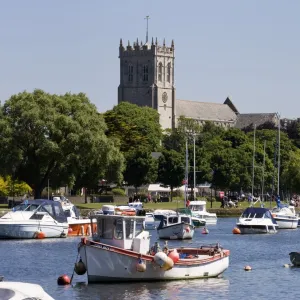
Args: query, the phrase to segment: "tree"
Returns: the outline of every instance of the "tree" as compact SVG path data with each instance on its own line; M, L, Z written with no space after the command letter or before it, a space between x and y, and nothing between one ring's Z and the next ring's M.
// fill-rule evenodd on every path
M293 120L287 123L285 127L285 130L288 136L293 142L297 148L300 148L300 119L298 118L297 120Z
M160 144L162 137L162 131L159 122L159 115L157 111L148 107L142 107L126 102L122 102L110 110L104 113L104 117L108 128L107 133L108 136L118 140L121 152L126 153L138 147L142 146L151 152L157 150Z
M128 183L126 184L132 185L136 188L142 185L151 183L156 181L157 175L157 161L152 157L150 152L146 148L140 147L132 151L127 154L126 164L127 162L126 168L124 174L124 180Z
M172 200L173 188L176 187L180 186L185 175L184 158L182 154L177 152L173 150L164 150L159 158L158 163L158 181L165 185L169 185L171 190L171 202Z
M202 127L196 120L189 118L183 117L185 116L180 116L177 122L178 122L177 126L178 130L184 133L197 133L201 132L202 128Z
M122 166L123 160L113 143L105 135L106 127L103 116L98 113L96 108L83 93L75 94L68 93L64 95L52 95L40 90L36 90L32 93L24 92L12 96L1 108L2 117L0 121L0 158L1 174L8 174L14 173L17 179L27 182L35 191L35 198L39 198L49 179L52 186L73 185L78 177L85 177L81 174L93 174L95 180L105 176L107 167L117 162ZM85 184L91 179L88 175L81 183ZM121 167L115 171L120 174ZM120 175L114 176L120 178Z
M290 151L290 158L288 162L287 161L286 166L282 174L282 185L286 187L287 189L292 191L295 193L300 193L300 150L298 150L294 152Z
M183 153L185 152L186 142L186 138L187 138L185 133L181 131L176 128L175 128L171 130L167 129L165 134L163 136L162 144L165 149L168 150L173 150L177 152Z
M13 180L11 176L7 176L6 178L0 176L0 194L1 196L16 195L27 194L29 191L29 194L32 190L30 186L24 182L16 181L18 180Z

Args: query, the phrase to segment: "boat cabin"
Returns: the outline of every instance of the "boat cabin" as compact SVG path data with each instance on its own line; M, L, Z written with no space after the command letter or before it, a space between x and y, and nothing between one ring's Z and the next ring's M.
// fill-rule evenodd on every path
M176 215L158 216L158 219L160 219L160 223L158 229L160 229L164 227L171 226L177 224L183 223L193 225L193 224L191 216L187 215L183 215L177 214Z
M34 212L34 214L29 218L32 219L39 219L41 220L44 216L49 214L52 218L59 222L67 222L67 218L64 213L61 203L57 201L38 199L34 200L26 200L19 205L13 208L13 211L21 211Z
M259 207L248 207L242 214L241 218L251 219L260 218L264 218L273 220L273 223L277 223L276 222L273 218L271 213L268 209Z
M296 216L296 214L295 207L293 206L288 206L280 204L279 208L278 206L277 206L272 209L272 213L279 213L284 214L288 216Z
M206 201L191 201L189 207L189 208L193 213L193 211L202 212L206 212Z
M92 231L93 240L99 242L124 249L127 249L139 252L145 254L149 251L150 241L149 232L144 230L145 217L130 216L114 215L98 215L94 216L91 216L91 220L96 218L97 222L97 232Z

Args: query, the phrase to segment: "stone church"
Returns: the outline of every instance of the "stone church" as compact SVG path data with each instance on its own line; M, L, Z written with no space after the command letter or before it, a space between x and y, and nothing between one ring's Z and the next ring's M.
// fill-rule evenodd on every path
M180 116L193 119L202 124L206 121L210 121L218 125L226 128L231 127L243 128L252 124L260 125L267 121L276 123L276 113L266 114L240 114L229 98L226 98L225 103L216 103L192 101L188 100L176 99L176 93L174 81L175 46L173 39L170 46L166 46L165 40L161 46L152 37L152 43L139 43L138 39L131 46L129 41L127 46L124 46L121 38L119 48L120 70L120 84L118 88L118 103L125 101L142 106L148 106L157 110L160 116L160 122L162 129L172 128L176 127L177 121Z

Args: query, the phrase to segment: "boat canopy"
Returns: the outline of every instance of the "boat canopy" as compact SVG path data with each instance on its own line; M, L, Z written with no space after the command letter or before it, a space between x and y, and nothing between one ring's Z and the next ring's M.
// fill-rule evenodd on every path
M26 200L24 201L19 205L13 208L14 211L35 211L35 210L48 212L54 219L61 223L66 222L67 222L67 218L64 213L61 203L58 201L49 200L41 199L37 199L35 200Z
M268 209L259 207L249 207L243 212L242 217L245 218L268 218L273 219L271 212Z

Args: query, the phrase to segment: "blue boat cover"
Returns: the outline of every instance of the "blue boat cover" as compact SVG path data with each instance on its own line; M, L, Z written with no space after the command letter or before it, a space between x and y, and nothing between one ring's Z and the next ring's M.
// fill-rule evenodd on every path
M48 212L55 220L61 223L67 222L67 218L65 215L60 202L58 201L49 200L45 199L37 199L33 200L26 200L20 205L35 205L42 206L44 210Z
M274 222L272 223L276 224L276 222L273 218L271 213L268 209L260 207L249 207L243 212L242 217L247 218L262 218L264 215L264 218L269 218Z

